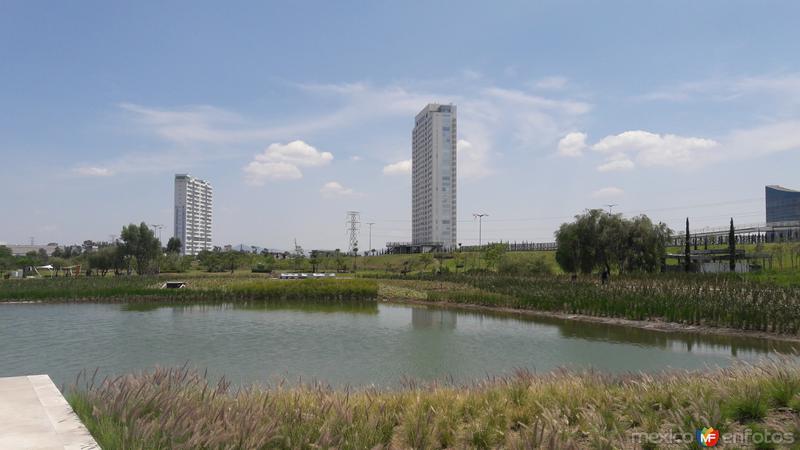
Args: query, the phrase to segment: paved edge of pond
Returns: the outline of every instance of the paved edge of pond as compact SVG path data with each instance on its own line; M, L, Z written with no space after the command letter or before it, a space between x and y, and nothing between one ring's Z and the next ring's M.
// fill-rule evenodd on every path
M383 298L379 300L391 304L401 304L447 308L474 311L492 312L522 316L550 318L622 326L667 333L692 333L706 335L714 335L772 340L795 343L800 344L800 336L793 336L767 332L721 327L715 327L696 325L687 325L673 322L640 320L561 313L526 309L520 309L460 303L430 301L399 298Z
M0 378L0 449L21 448L43 450L57 449L72 450L101 449L47 374Z

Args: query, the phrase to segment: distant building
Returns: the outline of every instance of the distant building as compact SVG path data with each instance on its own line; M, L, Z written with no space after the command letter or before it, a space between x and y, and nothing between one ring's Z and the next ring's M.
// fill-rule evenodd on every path
M412 244L426 251L437 249L451 250L456 248L457 236L457 153L456 105L428 104L416 117L412 137Z
M11 251L12 255L17 256L24 256L31 252L39 252L43 249L48 256L52 256L53 253L58 246L57 244L52 243L45 245L29 245L25 244L19 245L14 244L6 245Z
M195 255L204 250L212 250L212 217L213 193L212 186L206 181L192 177L186 174L175 174L174 201L175 214L174 219L174 236L181 241L181 254L186 255Z
M773 185L765 186L766 208L766 221L768 226L780 223L800 221L800 191L788 189L781 186Z

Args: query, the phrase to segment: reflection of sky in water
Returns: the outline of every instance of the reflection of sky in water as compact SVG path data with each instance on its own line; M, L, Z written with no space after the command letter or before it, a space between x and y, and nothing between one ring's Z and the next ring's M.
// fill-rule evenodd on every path
M278 377L326 380L338 385L396 384L402 378L471 380L510 373L519 367L544 372L558 367L593 368L610 371L652 371L673 368L693 369L730 364L734 358L755 361L762 357L791 352L792 345L768 340L682 333L668 333L601 324L478 312L384 304L252 303L243 304L163 305L0 305L0 376L40 373L50 373L58 383L71 382L79 370L99 367L102 374L121 373L151 367L189 364L217 375L225 375L235 382L269 382Z

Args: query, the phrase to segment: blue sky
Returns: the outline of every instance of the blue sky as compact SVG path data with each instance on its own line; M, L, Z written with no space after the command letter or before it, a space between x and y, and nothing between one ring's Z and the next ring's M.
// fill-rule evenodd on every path
M346 248L345 211L360 210L364 221L373 221L373 247L410 237L410 139L414 116L427 102L456 103L459 123L459 242L472 245L478 238L472 212L486 212L484 239L550 241L557 225L585 209L612 203L626 215L644 213L679 230L688 215L694 227L724 226L731 215L740 224L764 221L763 188L770 183L800 189L800 59L799 3L790 1L554 2L411 2L69 2L7 1L0 3L0 178L6 213L0 223L0 242L79 242L85 239L106 240L128 222L165 223L164 239L171 234L173 174L186 172L211 181L215 188L214 242L289 248L295 238L306 248Z

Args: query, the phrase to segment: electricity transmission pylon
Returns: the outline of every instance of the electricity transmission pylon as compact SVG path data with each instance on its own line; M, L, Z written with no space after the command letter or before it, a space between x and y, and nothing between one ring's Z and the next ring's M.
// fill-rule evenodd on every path
M349 239L348 248L348 252L352 254L356 254L358 250L358 240L360 228L360 213L356 211L347 211L346 227Z

